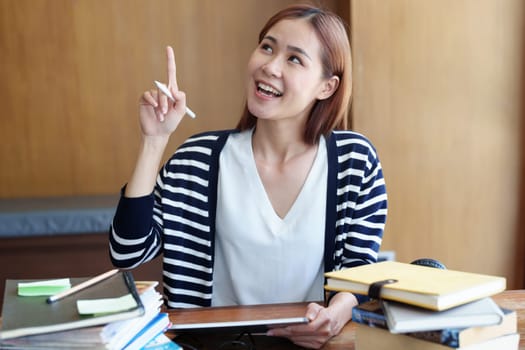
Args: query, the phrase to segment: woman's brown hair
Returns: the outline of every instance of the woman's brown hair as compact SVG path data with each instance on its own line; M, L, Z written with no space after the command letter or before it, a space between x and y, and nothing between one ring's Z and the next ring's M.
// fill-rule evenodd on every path
M324 77L329 78L335 75L339 78L339 85L334 93L329 98L316 101L307 119L304 134L304 141L310 144L316 143L321 135L327 135L333 130L342 130L347 129L348 110L352 93L352 71L351 50L345 26L342 20L336 14L308 5L293 5L282 10L271 17L259 33L259 44L270 29L277 23L285 19L307 19L314 29L320 41L322 48L321 57ZM252 115L245 104L243 115L239 121L237 127L241 131L249 129L255 126L257 118Z

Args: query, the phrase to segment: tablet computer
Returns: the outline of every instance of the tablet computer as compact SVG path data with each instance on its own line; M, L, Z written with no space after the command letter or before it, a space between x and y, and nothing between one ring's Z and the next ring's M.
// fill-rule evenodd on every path
M276 304L222 307L211 307L173 310L169 310L171 324L169 331L177 333L199 332L226 333L240 333L247 332L253 334L260 333L264 333L270 329L295 325L306 324L310 321L305 317L306 307L307 303L293 303L291 304Z

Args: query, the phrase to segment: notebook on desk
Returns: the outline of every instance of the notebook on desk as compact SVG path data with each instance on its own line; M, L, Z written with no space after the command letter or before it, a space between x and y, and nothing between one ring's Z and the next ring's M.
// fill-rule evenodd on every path
M37 281L17 280L7 280L5 290L2 313L2 326L0 330L0 340L30 335L40 334L74 329L83 327L103 325L114 321L127 319L144 314L144 308L137 291L131 272L125 272L121 271L98 283L53 303L47 303L48 296L20 296L18 290L20 283ZM77 301L90 301L109 298L119 298L129 295L133 301L130 307L122 311L87 315L79 312ZM71 278L73 287L83 282L88 278Z
M270 329L294 325L307 324L309 320L305 317L306 303L294 303L292 304L275 304L244 306L215 307L184 309L170 310L169 312L172 325L168 330L177 333L188 333L190 332L201 333L211 332L216 333L235 333L237 334L245 332L253 334L260 333L264 333Z

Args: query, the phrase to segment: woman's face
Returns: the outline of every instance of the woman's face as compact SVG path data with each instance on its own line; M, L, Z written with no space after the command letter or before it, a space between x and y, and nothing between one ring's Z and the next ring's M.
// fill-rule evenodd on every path
M323 78L323 71L321 61L321 45L315 32L310 23L303 19L287 19L277 23L272 27L252 54L248 64L247 106L250 112L255 116L261 119L278 120L289 118L298 118L305 121L310 110L317 99L326 98L326 89L330 80Z

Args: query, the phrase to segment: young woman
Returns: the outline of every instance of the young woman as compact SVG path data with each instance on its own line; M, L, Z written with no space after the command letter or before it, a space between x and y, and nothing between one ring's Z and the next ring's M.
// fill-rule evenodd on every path
M248 62L245 111L235 130L207 132L191 137L182 144L158 173L159 166L169 138L185 114L185 94L177 88L175 60L172 49L167 48L168 86L176 101L170 101L160 90L145 91L140 102L140 122L143 136L135 170L124 190L115 215L110 236L111 257L115 267L132 268L159 255L163 256L164 291L168 308L324 300L324 272L374 262L381 243L387 211L386 191L381 166L374 148L363 135L345 130L351 91L351 62L349 41L342 21L333 14L311 6L291 6L274 15L260 32L259 43ZM271 330L269 335L286 337L301 346L319 348L350 320L352 307L359 301L351 293L337 293L328 300L325 307L312 302L305 311L309 324Z

